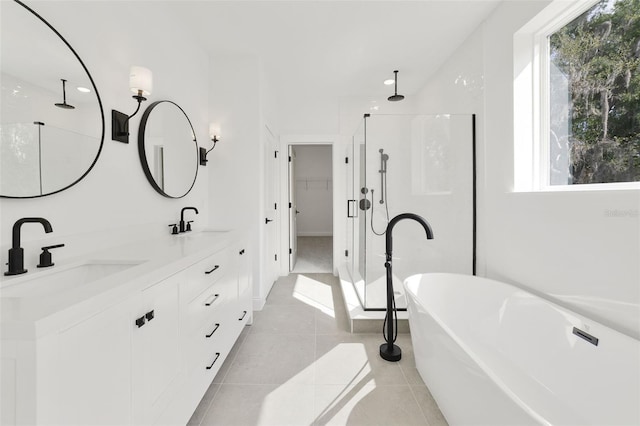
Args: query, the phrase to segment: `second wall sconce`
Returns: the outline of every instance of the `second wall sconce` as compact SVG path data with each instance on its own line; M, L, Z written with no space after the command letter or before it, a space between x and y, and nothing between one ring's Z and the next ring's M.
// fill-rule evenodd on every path
M137 108L134 113L129 116L116 110L112 110L112 140L125 143L129 143L129 120L140 110L141 102L146 100L145 96L150 96L153 84L153 79L151 71L146 68L138 66L132 66L130 70L129 85L132 92L136 94L131 97L137 100L138 104Z
M203 147L199 147L200 159L200 165L205 166L208 162L207 158L208 153L212 151L215 147L219 139L218 137L220 133L220 129L216 124L212 123L209 127L209 132L213 145L211 149L207 150Z

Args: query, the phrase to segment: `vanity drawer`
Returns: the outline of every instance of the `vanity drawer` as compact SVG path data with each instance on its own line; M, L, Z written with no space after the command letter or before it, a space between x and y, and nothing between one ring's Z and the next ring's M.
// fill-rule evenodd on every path
M189 302L185 309L183 318L187 334L192 330L200 328L214 318L228 312L228 307L235 304L237 300L237 287L235 274L227 274L217 279L215 283L211 285Z
M181 299L184 301L191 301L205 289L225 275L236 270L232 265L233 259L231 256L231 251L227 249L219 252L204 259L189 268L188 280L182 284L180 289L181 293Z
M219 366L232 346L233 339L236 333L232 326L235 325L230 321L228 309L220 315L216 315L202 327L190 333L187 338L188 356L184 358L186 363L185 367L186 371L190 371L194 369L203 372ZM216 359L215 353L221 353L221 358Z

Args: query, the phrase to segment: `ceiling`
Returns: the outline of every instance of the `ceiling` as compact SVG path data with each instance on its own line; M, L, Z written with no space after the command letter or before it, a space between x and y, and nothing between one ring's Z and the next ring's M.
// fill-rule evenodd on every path
M398 93L412 95L425 84L428 78L495 8L499 1L470 0L374 1L334 1L320 0L274 1L224 1L206 0L173 2L172 7L176 17L182 19L210 54L251 54L259 57L270 80L276 84L274 88L281 97L310 96L377 96L393 94L393 86L383 86L382 81L393 76L393 70L399 70Z

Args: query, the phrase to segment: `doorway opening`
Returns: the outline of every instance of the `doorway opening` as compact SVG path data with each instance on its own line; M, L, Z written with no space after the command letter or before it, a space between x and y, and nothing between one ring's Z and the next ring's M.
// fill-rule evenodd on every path
M289 145L289 171L288 175L289 185L290 228L289 233L289 271L296 273L333 273L333 200L332 145L324 144L305 144L303 145Z

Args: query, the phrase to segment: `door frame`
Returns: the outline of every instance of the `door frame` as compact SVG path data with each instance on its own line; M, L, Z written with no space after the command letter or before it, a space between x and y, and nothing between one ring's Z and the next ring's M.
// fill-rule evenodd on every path
M337 275L338 268L344 261L342 242L340 236L344 234L343 226L340 221L346 210L339 208L345 203L341 195L346 184L344 180L345 171L339 166L344 164L344 157L339 147L340 135L280 135L280 152L289 153L289 145L330 145L332 149L332 184L333 206L332 218L333 248L333 274ZM281 214L280 233L280 253L289 253L289 214ZM288 155L283 155L280 170L280 182L281 188L289 188L288 163ZM289 274L289 256L281 256L280 269L280 275L285 276ZM288 191L280 191L281 197L281 205L288 207L289 199Z

